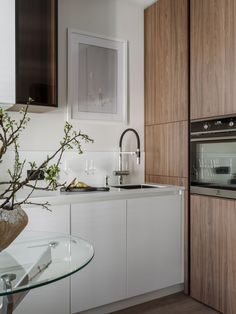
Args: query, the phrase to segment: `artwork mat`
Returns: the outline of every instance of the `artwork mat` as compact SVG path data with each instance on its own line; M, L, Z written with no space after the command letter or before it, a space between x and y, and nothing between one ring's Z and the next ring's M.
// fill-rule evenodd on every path
M116 39L82 31L68 28L68 96L67 94L69 114L72 119L117 122L127 124L127 96L127 72L128 74L127 63L128 44L127 40ZM79 72L79 43L105 48L114 49L117 51L118 58L117 59L117 113L109 113L83 112L78 110L78 96Z

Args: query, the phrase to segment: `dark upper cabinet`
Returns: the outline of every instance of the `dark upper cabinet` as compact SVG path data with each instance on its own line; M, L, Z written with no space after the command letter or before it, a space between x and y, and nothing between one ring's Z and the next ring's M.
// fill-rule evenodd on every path
M0 16L3 20L0 25L8 22L9 28L0 30L0 40L4 42L3 50L0 54L0 70L3 75L0 79L0 104L6 105L15 104L10 110L16 110L28 101L29 97L35 100L30 107L30 111L43 112L57 106L57 79L58 75L57 65L58 61L57 54L58 7L57 0L2 0L3 4L0 4ZM9 18L9 21L4 17L6 14Z
M16 103L23 103L27 102L29 95L38 105L57 106L57 0L16 0Z
M190 18L191 24L191 31L190 35L191 49L191 119L198 119L217 116L236 114L236 90L235 86L236 76L236 55L235 51L236 43L236 7L235 0L190 0L191 14Z

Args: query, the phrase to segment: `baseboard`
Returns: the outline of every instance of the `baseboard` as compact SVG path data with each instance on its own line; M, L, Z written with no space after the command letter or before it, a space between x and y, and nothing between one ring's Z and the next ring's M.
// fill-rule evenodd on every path
M133 306L140 304L169 295L179 292L183 291L185 285L181 284L171 286L157 291L141 295L127 299L121 301L106 305L100 307L85 311L74 314L105 314L110 313L127 308Z

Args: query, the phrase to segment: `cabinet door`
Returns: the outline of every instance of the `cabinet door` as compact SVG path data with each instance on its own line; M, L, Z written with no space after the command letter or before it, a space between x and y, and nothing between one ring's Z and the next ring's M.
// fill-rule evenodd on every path
M144 17L145 58L145 124L148 125L187 120L188 118L188 0L159 0L145 10Z
M214 198L197 196L191 196L191 296L211 306L220 311L222 308L222 299L220 298L221 292L222 274L221 272L223 260L223 237L221 225L223 222L222 211L220 208L221 205L226 205L228 201L220 201Z
M15 0L0 0L0 39L1 41L0 58L0 104L15 104Z
M57 0L18 0L16 3L16 103L23 104L27 102L29 97L35 100L35 104L49 106L57 106Z
M34 289L30 291L17 308L14 313L19 314L70 314L70 297L69 293L70 289L70 279L66 278L57 282L47 285L43 287ZM52 212L46 210L40 207L34 207L26 209L29 219L27 230L58 232L68 234L70 233L70 205L56 205L58 206L51 206Z
M126 297L126 200L112 201L72 205L71 218L71 231L72 235L77 235L88 240L94 245L95 251L95 256L88 266L72 276L71 280L72 308L72 313L76 313L88 309L117 301Z
M191 296L223 313L231 314L235 313L236 305L236 255L235 251L236 235L236 202L232 200L226 200L217 198L193 195L191 198Z
M189 218L189 209L188 200L189 196L188 189L188 179L186 178L171 177L163 176L156 176L148 175L146 176L145 177L146 183L155 183L173 185L179 186L183 186L185 187L184 196L184 290L185 294L189 294L189 275L190 277L189 270Z
M236 95L235 83L236 77L236 56L235 52L236 42L236 25L234 22L236 18L236 13L235 0L191 0L191 92L191 118L195 119L236 113L236 105L235 107Z
M128 297L146 293L178 284L183 282L183 268L182 209L183 201L181 195L174 195L170 196L162 196L156 197L127 200L127 289Z
M166 124L162 124L150 126L146 126L146 148L146 159L145 163L146 171L146 175L168 176L175 177L188 177L188 155L187 151L188 133L188 125L186 120L181 122L172 123Z

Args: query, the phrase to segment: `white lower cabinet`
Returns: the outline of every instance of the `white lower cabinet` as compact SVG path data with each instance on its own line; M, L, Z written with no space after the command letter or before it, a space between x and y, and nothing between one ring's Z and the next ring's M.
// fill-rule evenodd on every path
M28 209L29 223L27 229L34 230L61 232L81 237L91 242L95 249L95 255L92 261L83 269L72 275L70 281L68 278L46 286L32 290L15 311L16 314L67 314L76 313L125 299L172 286L183 282L182 213L183 196L176 194L172 195L107 201L62 205L52 207L52 212L36 207Z
M126 298L126 200L109 201L81 204L73 204L71 210L71 231L72 235L76 235L89 240L94 246L95 250L95 254L94 258L89 265L71 277L71 299L72 313L76 313L91 308L114 302Z
M31 290L15 310L14 314L70 314L70 279L67 278L60 281L38 288ZM70 233L70 204L66 205L51 206L52 212L46 210L40 207L34 207L26 209L26 211L29 217L29 222L26 229L34 231L45 231L58 232L68 234Z
M182 261L182 199L180 195L157 196L156 197L132 199L127 201L127 297L131 297L137 295L146 293L168 287L183 282Z
M19 305L14 312L14 314L70 314L70 298L69 300L70 283L69 279L65 279L43 287L31 290L28 294Z

